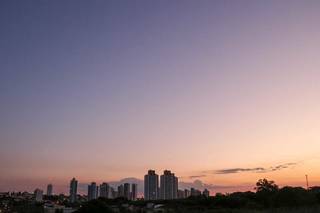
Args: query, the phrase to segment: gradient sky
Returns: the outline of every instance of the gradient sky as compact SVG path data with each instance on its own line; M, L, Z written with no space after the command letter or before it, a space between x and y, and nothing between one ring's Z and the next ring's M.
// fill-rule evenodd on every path
M69 181L74 175L80 182L101 181L114 181L127 177L135 177L141 179L149 168L156 169L158 173L167 168L175 172L183 182L191 182L198 178L204 183L219 186L251 186L260 178L268 177L280 184L304 185L304 175L309 174L311 184L320 184L320 17L320 1L283 0L279 1L248 0L234 1L223 0L177 1L168 0L154 1L147 0L131 1L36 0L32 1L5 0L0 3L0 190L31 190L51 182L65 191Z

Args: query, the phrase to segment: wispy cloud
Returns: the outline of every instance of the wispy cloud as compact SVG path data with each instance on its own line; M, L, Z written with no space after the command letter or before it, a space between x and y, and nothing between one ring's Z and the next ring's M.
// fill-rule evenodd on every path
M298 164L296 163L288 163L284 164L278 165L274 167L271 167L270 170L272 171L276 171L284 169L293 167L294 166Z
M222 174L227 174L242 173L246 172L259 173L264 173L277 171L293 167L298 164L294 162L289 162L291 163L287 163L274 166L266 167L245 168L236 168L224 169L211 171L207 171L204 173Z
M189 176L188 178L193 179L206 177L208 175L191 175L193 176Z
M228 192L241 191L245 191L252 190L254 187L254 185L250 184L231 185L219 185L209 184L205 183L200 180L195 180L192 182L185 182L183 181L179 182L179 189L186 189L195 188L201 190L207 189L211 191L212 192L224 192L222 193Z
M259 168L239 168L223 169L214 171L214 174L230 174L244 172L250 172L261 173L266 172L266 169L261 167L257 167Z

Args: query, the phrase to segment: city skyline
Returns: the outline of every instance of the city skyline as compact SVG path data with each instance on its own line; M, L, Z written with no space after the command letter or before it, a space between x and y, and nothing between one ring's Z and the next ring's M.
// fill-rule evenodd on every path
M204 186L197 186L201 189L194 188L194 186L183 186L178 187L179 182L177 176L169 170L164 170L162 175L157 175L155 170L151 170L149 169L144 179L144 184L142 184L143 190L139 191L137 182L136 184L134 180L125 179L130 182L120 183L115 187L114 183L111 185L106 182L101 183L100 185L95 182L87 183L87 193L83 193L83 191L78 191L78 181L74 176L70 181L69 189L69 194L59 193L53 193L53 186L51 183L47 185L47 189L46 196L49 197L62 195L67 196L70 203L78 202L78 196L86 196L87 201L89 201L101 198L113 199L118 198L124 198L128 200L136 201L137 199L142 198L145 200L163 200L184 199L190 196L202 196L209 197L210 191ZM38 202L42 201L44 191L40 188L36 188L33 193L35 198ZM27 191L10 191L8 192L0 192L3 194L23 194L25 193L29 195ZM114 191L116 187L118 191Z
M217 193L226 193L244 191L255 191L256 184L238 185L234 186L228 185L215 185L203 183L201 180L197 179L193 182L186 182L178 180L184 177L176 177L174 173L167 169L163 170L163 175L158 175L155 170L149 169L144 177L144 180L136 178L125 178L119 181L115 181L107 182L103 181L100 185L95 182L86 183L80 182L74 177L72 178L68 187L64 185L54 189L55 193L53 191L54 186L50 183L46 185L47 189L47 196L63 194L69 197L71 203L77 201L77 195L87 195L89 201L101 197L112 199L118 197L122 197L130 200L134 200L138 198L143 198L146 200L157 200L161 199L165 200L169 199L186 198L189 196L198 196L202 194L208 198L209 194L214 195ZM22 190L10 190L1 192L3 193L18 193L25 192L29 193L33 191L24 189ZM303 188L308 188L316 186L316 182L310 183L306 174L306 179ZM37 187L34 192L36 195L36 191L41 191L41 198L44 191L43 187ZM261 168L254 168L257 170L261 170ZM64 189L60 190L62 186Z
M48 184L52 184L54 193L67 193L71 178L75 177L79 182L77 190L86 193L88 184L95 181L98 185L104 182L114 186L128 178L136 180L140 194L146 171L150 168L158 172L170 169L179 179L179 185L208 188L210 192L244 191L252 188L259 179L265 178L276 181L280 185L305 186L305 174L309 177L310 185L320 185L320 71L319 53L320 45L320 31L318 27L320 2L315 0L305 1L296 0L266 1L243 0L239 2L222 0L180 1L163 0L154 2L143 0L138 2L126 1L56 1L31 2L0 1L0 103L0 191L33 191L40 188L45 192Z

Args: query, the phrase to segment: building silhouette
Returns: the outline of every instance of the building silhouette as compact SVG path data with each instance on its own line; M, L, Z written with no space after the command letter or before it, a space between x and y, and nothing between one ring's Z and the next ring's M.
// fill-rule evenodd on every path
M97 199L98 195L98 188L95 182L93 182L89 185L88 186L88 199L89 201L95 199Z
M124 186L124 197L129 200L131 199L130 188L130 184L128 183L124 183L123 188Z
M112 198L111 195L111 188L108 183L105 183L105 182L101 184L100 187L100 197L108 198Z
M191 196L191 194L190 190L186 189L184 191L184 197L187 198Z
M205 189L204 190L202 194L206 197L209 197L210 195L210 194L209 190Z
M159 178L157 174L156 174L154 170L150 170L149 169L148 174L147 173L144 177L144 199L147 200L157 200L159 196Z
M191 190L191 196L195 197L196 196L200 196L201 195L201 191L194 188L191 188L190 192Z
M117 196L117 191L115 191L113 187L110 187L110 198L113 199L117 197L118 195Z
M37 202L42 202L43 198L43 190L37 188L36 190L35 188L34 194L36 203Z
M72 203L76 202L77 198L77 188L78 182L74 177L70 182L70 189L69 193L70 197L70 202Z
M47 187L47 196L52 196L53 194L53 188L52 184L48 184Z
M137 184L134 184L134 182L131 186L131 200L135 201L137 198L137 186L138 188Z
M117 197L125 197L124 194L124 187L122 184L118 186L118 193Z
M177 199L178 187L178 178L174 175L175 174L170 172L172 171L166 170L165 170L163 174L160 178L160 199L166 200Z
M185 194L184 190L178 190L178 199L184 199L185 198Z

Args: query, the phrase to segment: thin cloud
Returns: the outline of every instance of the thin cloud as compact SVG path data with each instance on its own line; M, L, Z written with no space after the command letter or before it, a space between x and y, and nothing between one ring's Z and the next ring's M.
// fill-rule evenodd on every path
M251 184L233 185L219 185L209 184L205 183L200 180L195 180L192 182L185 182L183 181L179 182L179 189L186 189L195 188L199 190L202 190L207 189L213 193L219 192L223 193L227 193L238 191L249 191L253 189L254 187L255 186Z
M290 168L298 164L296 163L286 163L288 164L284 164L269 168L272 170L270 171L276 171L284 169Z
M193 179L206 177L208 175L191 175L193 176L189 176L188 178Z
M247 172L256 173L264 173L278 171L294 167L298 163L292 162L290 163L280 164L280 165L268 167L267 168L263 167L247 168L238 168L224 169L211 171L210 173L217 174L228 174L243 173Z
M257 167L259 168L238 168L226 169L218 170L214 171L214 174L230 174L244 172L250 172L261 173L266 172L266 169L261 167Z

